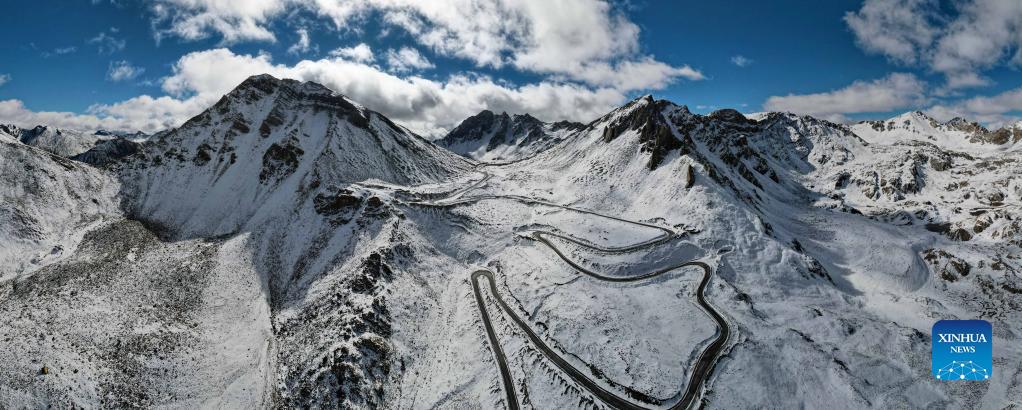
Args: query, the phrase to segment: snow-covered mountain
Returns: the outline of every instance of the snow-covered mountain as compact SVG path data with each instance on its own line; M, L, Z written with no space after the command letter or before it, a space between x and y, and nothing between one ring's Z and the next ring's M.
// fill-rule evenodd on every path
M0 131L12 136L24 143L64 157L69 157L80 154L92 148L98 142L114 138L113 134L101 131L97 132L87 132L40 125L33 128L21 128L15 125L7 124L0 124Z
M401 184L416 184L447 179L470 168L469 161L441 149L387 119L318 84L276 79L266 75L249 78L212 107L179 127L156 138L119 168L126 185L128 208L134 215L185 231L208 235L234 232L260 210L271 208L280 213L298 207L323 185L342 185L365 181Z
M567 135L583 127L582 124L565 121L550 123L545 123L528 114L520 114L510 115L506 113L496 114L487 109L466 119L444 137L437 141L437 144L459 154L481 161L508 161L524 158L546 149L557 143Z
M103 170L35 149L0 131L0 226L5 252L0 265L0 335L8 354L0 355L0 407L351 408L670 408L698 401L705 408L817 407L882 408L1010 407L1020 405L1022 287L1017 260L1022 254L1022 185L1013 178L1022 170L1020 151L968 139L993 134L964 120L933 124L915 115L895 124L846 126L806 116L769 112L750 119L731 109L701 116L671 102L643 96L584 126L557 135L553 144L506 150L517 162L476 163L428 142L345 97L316 84L259 76L248 79L211 108L180 127L142 143L134 154L108 156ZM930 375L930 326L944 318L983 319L994 324L994 378L973 384L937 383ZM462 142L485 160L496 129L514 130L513 117L482 113L459 126ZM525 141L527 133L503 141Z
M0 129L0 245L0 283L20 274L31 272L65 257L73 251L85 233L117 214L116 196L118 185L115 178L91 167L24 144Z
M942 407L961 402L999 407L1014 402L1022 387L1014 378L995 382L968 402L956 395L954 386L929 381L929 327L939 318L983 318L1008 331L993 355L1007 373L1018 372L1021 355L1016 334L1022 315L1017 259L1022 236L1017 216L1022 187L1012 176L1022 169L1022 160L1017 153L968 154L908 138L883 145L868 143L851 128L808 117L772 112L755 122L730 109L703 116L666 101L641 98L597 121L565 142L531 159L494 172L490 190L540 197L554 203L567 203L631 219L683 223L696 232L688 238L716 261L722 280L709 293L742 334L710 382L707 406L725 408L757 408L768 396L775 407L821 407L842 402L851 407ZM573 312L564 311L570 295L547 288L568 278L544 272L542 276L530 275L501 260L505 276L526 311L540 312L537 318L569 352L585 352L586 361L614 380L640 380L637 363L614 358L611 352L629 351L658 374L684 374L685 369L636 351L631 338L597 339L578 335L614 331L660 341L673 337L669 329L707 324L706 318L680 323L650 327L598 320L605 328L576 322L573 317L608 317L601 302ZM597 287L594 299L617 298L613 306L637 306L655 296L637 293L624 301ZM573 255L596 259L592 252L579 249ZM654 396L668 398L674 390L664 389ZM822 380L841 380L837 389ZM872 377L878 369L884 369L884 378ZM667 295L652 304L668 304Z
M136 153L142 148L140 143L128 138L119 136L114 138L98 141L93 147L86 151L70 157L72 159L100 167L108 166L117 162L121 159Z
M853 131L871 143L890 144L909 140L933 143L945 149L968 152L981 152L1018 149L1016 143L1022 139L1022 130L1017 123L997 130L991 131L976 122L957 117L945 122L939 122L921 111L914 111L905 113L885 121L864 121L852 126Z

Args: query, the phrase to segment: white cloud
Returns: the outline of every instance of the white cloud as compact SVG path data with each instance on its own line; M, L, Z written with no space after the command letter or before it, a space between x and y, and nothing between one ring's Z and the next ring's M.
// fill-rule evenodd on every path
M104 128L111 129L132 131L137 130L152 132L179 126L185 121L206 109L217 100L205 95L182 99L167 96L157 97L143 95L113 104L97 104L89 107L87 113L102 120L117 125L109 125ZM80 126L75 128L91 128Z
M924 103L926 85L912 74L902 73L893 73L883 78L871 81L857 81L843 88L827 92L800 95L772 96L763 104L766 111L783 111L814 115L830 119L843 119L843 114L875 112L884 112L908 107Z
M745 67L751 65L754 61L741 55L736 55L731 57L730 61L735 65L739 67Z
M1011 114L1022 112L1022 88L1016 88L991 96L977 96L949 104L941 104L930 107L927 112L939 119L946 120L956 116L975 120L985 124L992 128L996 128L1012 122L1018 121L1020 116Z
M329 55L335 57L340 57L352 61L362 63L368 63L374 61L374 55L372 49L366 43L361 43L355 46L344 48L338 48L330 52Z
M8 74L0 74L0 86L2 86L7 83L11 80L11 76Z
M499 83L485 76L455 75L444 81L436 81L414 76L402 77L382 71L377 67L340 58L328 58L302 61L293 66L274 64L269 56L236 54L225 48L191 53L181 58L174 66L174 74L164 80L163 89L172 95L191 96L212 103L250 75L268 73L277 77L319 82L422 133L432 134L455 125L466 117L484 109L513 112L528 112L547 120L591 120L627 99L625 95L613 89L592 89L577 85L547 82L517 86Z
M844 19L856 37L858 45L867 51L884 55L896 61L910 64L918 61L924 51L932 45L938 34L938 29L935 25L937 18L935 11L937 0L866 0L859 11L846 13Z
M689 66L667 64L642 53L639 46L639 27L618 11L606 0L508 0L498 1L452 0L257 0L242 2L227 0L158 0L151 8L154 13L158 36L172 35L191 40L205 38L218 33L226 44L245 40L276 41L275 35L267 28L272 20L297 8L309 10L332 21L338 30L356 29L369 16L380 16L385 29L396 27L403 29L420 44L440 55L466 59L481 67L499 68L510 65L517 69L600 86L612 86L622 91L646 87L662 87L679 78L694 80L704 79L703 73ZM618 69L629 69L653 76L640 81L620 75L614 76L606 74Z
M627 60L613 64L606 62L589 63L579 68L577 74L554 76L558 78L572 80L579 80L591 85L608 87L623 91L628 91L646 89L661 89L673 82L675 78L683 78L691 80L702 80L706 77L699 71L688 66L674 67L656 60L651 57L647 57L637 60Z
M101 54L111 54L123 50L126 45L126 40L118 38L106 32L101 32L94 37L88 40L87 39L87 44L95 45ZM110 33L116 33L119 31L115 28L111 28Z
M77 47L73 46L66 47L60 47L56 48L51 51L43 51L41 54L42 57L47 58L51 57L56 56L75 53L77 51Z
M951 89L989 85L990 81L982 76L983 71L1002 65L1022 66L1022 2L1010 0L970 0L954 3L953 14L937 0L866 0L860 11L847 13L845 19L855 36L860 47L867 51L883 55L898 63L923 67L946 76L946 88Z
M107 79L116 82L125 81L134 79L143 73L145 69L141 67L133 66L129 61L111 61L107 73Z
M398 50L388 50L386 54L387 63L390 68L395 71L400 72L418 71L422 70L431 69L436 66L419 53L416 49L408 47L403 47Z
M276 16L285 11L287 4L295 1L281 0L155 0L150 4L150 9L154 15L154 23L157 41L170 35L189 40L197 40L209 37L212 31L222 35L224 43L232 43L245 40L276 41L275 35L265 25L270 17Z
M237 54L222 48L186 54L174 64L173 74L163 79L162 87L170 96L156 98L145 95L114 104L92 106L85 115L56 112L34 112L27 109L17 100L0 101L0 120L29 125L42 123L81 129L136 129L154 131L179 125L208 107L250 75L268 73L277 77L319 82L423 134L436 135L483 109L512 112L529 112L541 119L551 121L566 119L585 121L593 119L624 102L627 97L619 91L609 88L590 88L576 84L542 81L537 83L515 86L477 75L454 75L441 82L414 76L401 77L365 63L337 57L301 61L294 65L275 64L268 55Z
M122 124L126 126L127 122L117 118L103 118L89 114L79 114L67 112L37 112L27 109L20 100L13 99L11 100L0 100L0 121L26 127L44 124L60 127L78 129L119 129Z
M307 29L303 28L299 28L296 32L299 38L297 42L287 49L288 54L296 55L308 53L309 51L318 52L318 45L312 45L309 34Z

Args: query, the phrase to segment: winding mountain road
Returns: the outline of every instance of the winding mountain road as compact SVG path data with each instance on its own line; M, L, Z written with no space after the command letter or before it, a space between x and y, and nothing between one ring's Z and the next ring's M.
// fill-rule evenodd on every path
M662 226L605 215L589 210L556 204L537 199L514 195L481 195L468 198L460 198L464 193L481 186L492 177L489 173L478 171L484 175L481 179L467 186L452 192L439 199L419 199L408 202L414 205L445 208L491 199L515 200L523 203L555 207L655 229L662 231L657 237L638 243L616 247L604 247L571 236L544 230L536 230L528 237L548 247L562 260L580 272L597 280L620 283L647 280L681 268L690 267L702 268L704 274L695 294L698 305L716 322L717 328L716 336L699 355L682 395L669 409L687 409L692 407L701 395L702 389L716 364L731 335L731 330L725 318L705 300L705 290L712 276L712 268L702 261L690 261L631 276L608 276L589 270L571 259L547 237L555 237L588 248L604 252L617 253L630 252L658 245L675 237L675 232ZM482 278L488 282L488 289L497 305L527 336L532 343L555 365L573 380L611 407L632 410L659 408L661 403L636 404L637 398L629 399L607 389L571 364L547 344L505 301L498 292L493 272L486 270L477 270L470 275L476 300L485 329L501 375L509 409L517 410L519 406L507 360L487 309L480 284Z

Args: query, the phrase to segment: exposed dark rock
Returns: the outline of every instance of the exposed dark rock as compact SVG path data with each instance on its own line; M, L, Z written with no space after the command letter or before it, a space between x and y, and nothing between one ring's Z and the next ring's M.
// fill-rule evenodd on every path
M342 190L337 193L332 195L328 195L321 193L314 197L314 208L318 214L325 215L334 215L352 210L361 206L362 200L361 196L352 195L352 191L348 190Z
M967 230L949 223L930 223L925 225L926 229L932 232L940 233L951 239L961 241L967 241L972 238L972 234Z
M72 157L71 159L99 167L104 167L113 164L121 159L137 153L141 149L141 145L133 141L119 137L112 139L97 142L95 146L89 150L85 152Z
M272 178L283 178L291 174L298 168L300 159L304 153L296 140L292 139L281 145L275 143L270 146L264 154L262 164L262 170L259 176L261 182L266 182Z
M970 142L996 145L1013 144L1022 140L1022 129L1018 128L1002 128L995 131L979 134L970 139Z
M260 134L263 138L269 137L271 133L273 128L279 126L283 124L283 118L278 114L272 111L264 120L260 126L259 130Z
M209 162L212 158L210 154L212 147L205 143L198 146L198 148L195 156L192 161L198 166L202 166Z
M972 267L968 262L949 253L940 249L928 249L922 252L923 259L930 264L935 273L938 273L942 279L950 282L954 282L969 275Z
M618 118L604 128L602 138L603 142L611 142L626 131L637 131L639 135L639 141L642 145L642 151L650 153L650 158L647 165L651 170L657 168L668 153L683 147L680 140L675 137L671 126L662 113L664 109L673 104L665 100L655 100L650 96L645 96L630 103L623 108L627 114Z

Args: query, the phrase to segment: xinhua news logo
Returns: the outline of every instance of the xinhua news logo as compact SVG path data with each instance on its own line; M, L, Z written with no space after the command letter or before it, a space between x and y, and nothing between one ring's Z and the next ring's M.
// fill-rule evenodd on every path
M932 328L932 360L931 365L933 378L944 381L980 381L989 380L992 375L992 327L989 322L982 320L940 320Z

